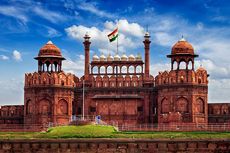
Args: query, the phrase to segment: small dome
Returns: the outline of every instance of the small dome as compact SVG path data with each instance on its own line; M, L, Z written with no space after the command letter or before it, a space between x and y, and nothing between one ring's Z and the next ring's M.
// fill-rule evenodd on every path
M128 60L130 61L134 61L135 59L135 57L132 53L130 56L129 54Z
M149 32L146 32L145 35L145 37L149 37L150 36Z
M113 61L113 57L110 53L107 58L107 61Z
M39 57L62 57L62 55L60 49L51 42L53 41L48 41L40 50L38 56Z
M106 61L106 58L104 54L103 53L100 57L100 61Z
M120 61L120 57L117 53L114 57L114 61Z
M136 61L142 61L142 58L140 54L137 54L136 58L135 56Z
M181 54L187 54L194 55L194 49L192 45L183 38L180 40L175 44L174 45L172 48L172 52L171 53L172 55Z
M95 54L93 57L93 61L99 61L99 57Z
M121 57L122 62L123 61L127 61L128 59L127 55L123 54Z

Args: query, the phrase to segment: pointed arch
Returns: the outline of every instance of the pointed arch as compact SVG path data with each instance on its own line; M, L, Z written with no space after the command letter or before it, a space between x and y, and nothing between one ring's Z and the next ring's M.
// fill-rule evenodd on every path
M204 100L202 98L198 98L196 101L195 106L195 112L198 113L204 113Z
M50 115L52 111L51 110L51 102L47 99L43 99L39 101L39 114L46 115Z
M182 97L181 97L177 99L176 106L176 111L183 113L187 113L188 111L188 100L186 98Z
M61 115L68 115L68 102L66 100L62 99L60 101L59 99L58 106L58 114Z
M170 104L168 100L166 99L168 98L164 98L161 102L161 113L169 113L170 111Z

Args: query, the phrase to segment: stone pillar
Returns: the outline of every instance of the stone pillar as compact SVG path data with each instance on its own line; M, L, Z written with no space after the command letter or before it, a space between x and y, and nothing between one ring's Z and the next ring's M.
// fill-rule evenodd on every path
M85 51L85 67L84 74L86 81L89 77L89 69L90 55L89 56L90 52L90 44L91 44L89 35L87 34L85 34L84 38L84 42L83 42L85 49L84 47Z
M149 58L150 45L151 41L149 40L150 36L148 32L147 31L144 37L146 39L143 41L144 45L145 53L145 78L149 78L150 64L150 59L149 61L150 57Z

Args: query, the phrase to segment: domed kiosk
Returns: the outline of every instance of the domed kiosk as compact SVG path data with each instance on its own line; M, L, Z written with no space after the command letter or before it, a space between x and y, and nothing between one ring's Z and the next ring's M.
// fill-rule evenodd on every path
M60 72L62 68L62 61L66 59L63 57L60 49L51 42L53 41L48 41L39 51L39 53L37 57L34 58L37 60L38 60L38 72L42 72L46 71L47 72L51 72L55 71L56 72ZM46 70L45 68L46 66Z
M185 63L186 67L185 69L188 69L190 62L191 64L191 69L194 70L194 58L198 57L199 56L194 53L194 49L192 45L182 37L178 42L174 44L172 48L171 53L171 54L166 56L169 58L171 58L171 70L180 69L182 68L180 66L183 61ZM173 66L175 62L177 63L177 67L175 69Z

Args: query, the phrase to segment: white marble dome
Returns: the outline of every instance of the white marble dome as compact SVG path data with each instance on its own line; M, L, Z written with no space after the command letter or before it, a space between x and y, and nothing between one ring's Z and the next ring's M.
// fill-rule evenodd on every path
M137 54L136 58L135 56L136 61L142 61L142 58L140 54Z
M135 61L135 57L132 53L130 56L129 54L128 60L131 61Z
M123 54L121 57L121 61L127 61L128 59L127 55Z
M99 57L95 54L93 57L93 61L99 61Z
M120 57L117 53L114 57L114 61L120 61Z
M100 61L106 61L106 58L104 54L103 53L100 57Z
M113 57L110 53L107 57L107 61L113 61Z

